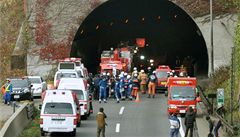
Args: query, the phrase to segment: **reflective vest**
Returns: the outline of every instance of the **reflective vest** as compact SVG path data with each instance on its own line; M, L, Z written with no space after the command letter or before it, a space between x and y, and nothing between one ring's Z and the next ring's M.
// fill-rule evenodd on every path
M10 92L10 89L9 88L11 84L8 84L6 88L6 92Z

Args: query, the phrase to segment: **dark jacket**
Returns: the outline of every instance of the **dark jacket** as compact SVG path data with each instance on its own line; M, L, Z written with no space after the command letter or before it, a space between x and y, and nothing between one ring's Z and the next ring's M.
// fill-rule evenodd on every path
M103 112L98 112L96 118L98 128L102 128L106 125L105 118L107 118L106 114Z
M194 126L195 118L195 112L188 112L186 113L185 122L185 126L188 127L193 127Z

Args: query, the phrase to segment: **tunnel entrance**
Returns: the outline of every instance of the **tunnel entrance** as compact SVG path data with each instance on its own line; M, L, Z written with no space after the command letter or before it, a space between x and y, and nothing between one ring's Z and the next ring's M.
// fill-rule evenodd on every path
M139 54L143 54L147 59L153 59L157 62L156 66L162 64L170 65L172 68L176 67L176 59L179 58L182 64L187 57L190 57L198 74L203 74L207 75L208 71L208 56L206 44L201 32L196 24L190 16L182 9L173 3L167 0L123 0L109 0L98 7L90 13L82 23L75 36L72 46L70 57L81 57L86 66L90 72L96 72L100 62L100 55L103 50L108 50L112 47L114 48L118 47L120 42L128 42L128 45L135 45L135 38L145 38L146 42L146 46L140 50Z

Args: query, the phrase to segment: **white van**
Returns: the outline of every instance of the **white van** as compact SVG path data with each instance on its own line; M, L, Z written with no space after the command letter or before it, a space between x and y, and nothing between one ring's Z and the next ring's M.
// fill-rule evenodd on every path
M58 71L55 73L54 80L54 87L57 88L61 78L79 78L80 77L78 72L74 70L60 70L62 71Z
M47 90L45 94L45 95L41 109L40 118L40 123L41 135L44 136L46 132L47 133L58 132L66 132L71 133L74 137L76 133L76 127L80 119L78 118L80 117L78 111L78 105L73 96L72 91L68 90Z
M83 119L87 119L91 112L90 111L90 106L89 93L88 91L85 83L86 83L84 78L62 78L60 81L58 88L59 89L65 89L70 90L76 93L79 100L80 107L81 113L82 120Z

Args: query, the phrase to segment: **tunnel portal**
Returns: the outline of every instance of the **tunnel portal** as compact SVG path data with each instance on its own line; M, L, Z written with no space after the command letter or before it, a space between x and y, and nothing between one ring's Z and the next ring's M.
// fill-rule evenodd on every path
M72 46L70 57L81 57L85 65L89 70L91 72L96 72L100 62L100 55L103 50L108 50L112 47L115 48L119 47L119 42L127 42L130 46L135 45L135 38L145 38L146 47L141 48L137 56L135 56L135 63L141 64L141 62L137 59L140 54L144 55L148 59L155 59L155 66L162 64L170 65L172 68L176 67L176 60L178 57L182 63L187 56L191 58L196 70L200 74L208 75L208 56L206 44L201 32L192 18L182 9L175 4L167 0L109 0L92 11L81 24L75 36Z

